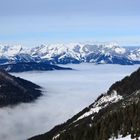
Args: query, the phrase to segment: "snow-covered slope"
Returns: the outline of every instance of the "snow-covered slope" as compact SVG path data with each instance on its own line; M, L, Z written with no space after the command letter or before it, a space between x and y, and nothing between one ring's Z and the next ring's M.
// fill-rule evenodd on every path
M91 105L90 109L79 117L76 121L77 121L84 118L85 117L87 117L91 115L92 114L97 113L102 109L113 103L115 103L124 98L120 95L118 94L117 93L114 89L110 95L103 95L103 97L102 97L96 102L92 105Z
M7 57L5 56L10 57L15 56L17 54L21 53L23 49L21 45L12 46L6 45L7 46L0 45L0 56L4 56Z
M33 57L39 57L43 60L47 60L55 64L60 64L75 63L88 62L98 64L131 64L140 63L140 53L139 49L134 50L130 50L119 46L117 43L112 42L110 43L79 43L59 44L53 44L43 45L33 48L28 51L28 54Z
M35 47L31 48L27 48L20 46L22 45L12 46L6 46L0 45L0 63L8 63L25 62L46 61L50 63L57 64L78 63L84 62L88 62L98 64L121 64L125 65L136 64L140 63L140 49L128 49L121 47L116 43L110 42L112 43L79 43L59 44L54 44L42 45Z
M128 58L132 60L139 61L140 61L140 48L136 48L138 49L131 50L128 55Z
M20 45L11 46L9 45L0 45L0 64L5 64L9 63L7 64L11 63L9 64L13 63L26 62L33 62L37 61L38 62L42 60L38 57L35 58L33 57L28 53L30 50L31 49L23 47Z
M135 140L131 138L131 135L129 135L125 137L120 136L117 138L111 138L108 140ZM139 140L140 138L136 138Z

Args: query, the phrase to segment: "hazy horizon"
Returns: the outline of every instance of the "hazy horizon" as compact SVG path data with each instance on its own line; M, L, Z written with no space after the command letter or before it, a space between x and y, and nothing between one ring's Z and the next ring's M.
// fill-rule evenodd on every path
M32 48L37 47L43 45L47 45L45 46L50 45L58 45L56 44L60 45L61 44L67 45L71 44L69 45L74 44L74 45L77 44L87 44L91 45L91 44L95 45L100 44L106 44L115 43L119 45L120 47L129 48L133 48L131 49L136 48L140 48L140 44L133 44L135 45L130 44L126 45L128 44L123 44L119 43L116 41L109 41L105 42L93 41L82 41L84 42L80 41L78 42L45 42L33 44L28 45L30 44L18 43L19 42L13 43L1 43L0 41L0 45L5 46L12 46L10 47L17 46L22 46L24 48Z

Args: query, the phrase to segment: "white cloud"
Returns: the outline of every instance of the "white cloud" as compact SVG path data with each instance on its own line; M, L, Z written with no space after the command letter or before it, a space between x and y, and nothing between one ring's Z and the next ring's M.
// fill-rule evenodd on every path
M94 101L98 95L107 90L110 85L117 80L121 79L126 75L137 69L140 66L131 66L109 65L103 65L83 64L78 65L67 65L77 69L72 71L59 71L37 72L32 72L13 74L19 76L32 81L44 87L44 96L40 97L36 102L27 104L21 104L15 107L9 108L8 107L0 109L0 124L2 129L0 131L0 139L9 140L22 140L24 139L40 133L43 133L49 130L54 126L65 121L79 111Z

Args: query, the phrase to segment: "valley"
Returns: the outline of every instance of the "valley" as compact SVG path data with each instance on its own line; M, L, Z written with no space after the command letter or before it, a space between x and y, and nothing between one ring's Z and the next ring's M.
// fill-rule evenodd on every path
M21 104L17 106L11 108L7 107L0 109L0 124L5 126L0 133L0 139L9 140L22 140L48 131L56 125L62 123L74 115L93 102L100 94L105 92L113 83L134 71L140 66L138 65L129 66L113 65L98 65L88 64L82 63L84 64L75 64L66 65L66 67L70 67L75 70L69 71L62 70L60 71L51 71L41 72L37 71L17 73L11 73L14 75L31 81L43 87L43 95L39 99L32 103Z

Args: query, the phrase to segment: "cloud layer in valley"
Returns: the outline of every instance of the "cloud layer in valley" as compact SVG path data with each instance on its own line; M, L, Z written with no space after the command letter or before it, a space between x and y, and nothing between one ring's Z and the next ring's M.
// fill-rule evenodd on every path
M87 106L95 100L97 96L107 90L112 83L120 79L129 74L138 68L138 66L131 66L109 65L103 65L83 64L78 65L67 65L74 68L76 70L70 71L56 71L38 72L34 72L18 73L13 75L19 76L32 81L42 86L44 92L44 96L40 97L38 100L33 103L23 104L18 105L14 107L5 107L0 109L0 122L1 128L0 135L0 139L7 140L22 140L37 134L43 133L49 130L54 126L65 121L76 113L82 109Z

